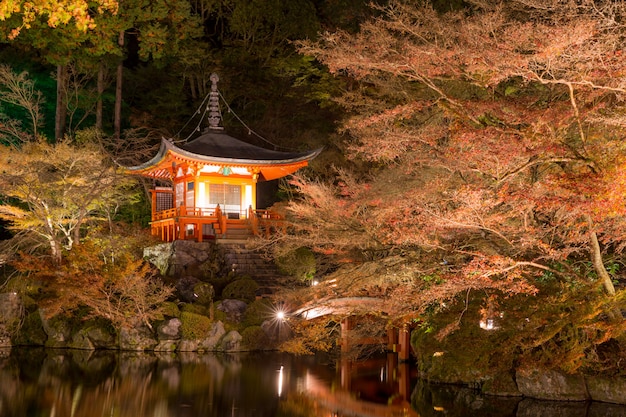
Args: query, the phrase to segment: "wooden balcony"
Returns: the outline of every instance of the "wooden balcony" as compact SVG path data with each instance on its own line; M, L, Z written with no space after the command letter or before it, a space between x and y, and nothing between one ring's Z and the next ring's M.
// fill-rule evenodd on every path
M284 229L284 221L281 216L268 210L254 210L250 207L245 213L224 213L218 205L215 209L197 208L184 206L160 211L152 213L151 230L152 235L157 236L164 242L170 242L176 240L195 240L199 242L214 239L244 239L256 235L262 235L267 236L276 231Z

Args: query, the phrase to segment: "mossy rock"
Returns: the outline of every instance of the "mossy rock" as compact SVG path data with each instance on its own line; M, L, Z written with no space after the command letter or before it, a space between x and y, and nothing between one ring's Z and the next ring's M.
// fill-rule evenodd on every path
M244 301L247 303L250 303L255 300L256 296L256 291L258 288L258 284L252 279L246 278L242 278L234 281L227 285L222 292L222 299L236 299Z
M204 339L209 335L213 322L209 317L202 315L186 311L181 312L181 331L183 339L188 340L200 340Z
M36 311L29 314L25 317L22 325L17 334L13 343L17 345L21 345L42 346L46 344L47 336L43 328L41 317L38 311Z
M207 307L203 305L197 304L183 303L180 307L181 314L180 319L182 317L182 313L189 312L187 313L192 313L200 315L209 316Z
M164 302L161 306L161 313L162 313L164 317L171 318L180 318L181 311L180 310L178 306L175 302L171 302L167 301L169 302Z
M204 282L200 282L193 287L194 295L196 298L196 302L200 304L205 306L209 306L212 302L215 296L215 291L212 285L208 283Z
M431 316L428 324L424 324L411 332L411 345L416 353L419 372L422 378L436 382L478 386L495 375L512 370L515 356L515 347L507 345L507 331L501 329L496 331L485 330L479 327L481 299L472 299L466 309L464 301L460 301ZM445 330L447 326L458 322L459 317L463 317L459 327L452 331ZM440 332L449 333L442 339Z

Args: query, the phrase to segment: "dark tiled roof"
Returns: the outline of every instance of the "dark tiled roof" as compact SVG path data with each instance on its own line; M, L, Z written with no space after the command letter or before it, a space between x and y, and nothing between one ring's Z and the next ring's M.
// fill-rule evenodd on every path
M201 155L211 157L234 159L239 161L244 160L257 161L280 161L299 160L311 156L311 151L305 152L286 152L270 150L247 143L228 135L223 131L208 129L204 134L186 144L179 146L179 148L197 155Z

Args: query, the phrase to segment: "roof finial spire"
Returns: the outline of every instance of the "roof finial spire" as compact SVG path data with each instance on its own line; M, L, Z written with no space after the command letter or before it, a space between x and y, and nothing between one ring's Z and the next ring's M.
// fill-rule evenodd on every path
M208 119L209 125L209 129L223 130L223 126L220 126L221 120L221 114L219 106L219 93L217 87L217 82L219 81L219 77L215 72L210 75L211 86L211 90L209 94L208 108L209 112Z

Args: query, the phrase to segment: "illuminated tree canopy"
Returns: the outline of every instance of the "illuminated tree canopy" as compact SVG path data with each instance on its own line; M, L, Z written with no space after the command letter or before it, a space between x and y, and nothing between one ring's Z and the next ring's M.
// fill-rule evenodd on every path
M0 5L0 20L4 21L10 19L15 23L9 34L7 34L8 38L13 39L19 35L22 29L29 29L36 19L43 18L50 27L58 27L63 25L72 24L82 31L95 28L92 12L102 13L106 11L116 13L119 1L115 0L97 0L93 2L81 0L62 0L58 1L42 0L25 1L19 0L5 0Z
M597 343L623 331L623 287L614 288L626 241L625 203L626 147L623 142L626 82L621 45L626 7L620 3L551 1L474 1L468 8L441 13L426 2L393 1L379 9L380 16L363 24L357 34L340 31L326 34L318 42L302 42L300 51L320 59L335 74L352 82L339 101L349 114L342 126L344 152L361 171L337 170L331 182L302 179L293 182L302 197L287 208L296 232L280 237L280 250L309 246L338 265L330 284L311 288L309 297L315 301L368 294L385 300L387 311L401 322L437 311L455 300L464 303L471 293L497 294L508 298L520 294L548 296L545 279L560 283L564 295L569 281L589 287L603 306L589 316L600 323L608 316L620 324L602 334ZM442 337L458 328L460 318L438 332Z

